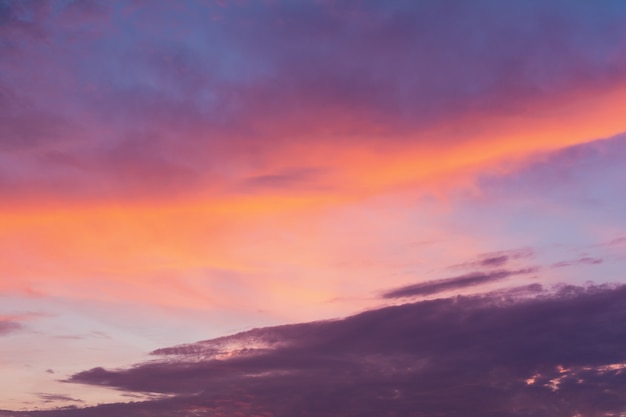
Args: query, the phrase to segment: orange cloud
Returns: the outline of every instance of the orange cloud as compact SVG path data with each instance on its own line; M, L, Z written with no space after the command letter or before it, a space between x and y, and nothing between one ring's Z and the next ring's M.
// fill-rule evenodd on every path
M298 183L253 191L240 191L224 186L218 192L215 187L205 195L200 192L166 201L162 199L152 199L65 204L59 200L30 202L11 208L3 206L0 224L0 248L4 254L0 267L10 279L2 282L0 290L11 291L29 288L40 292L81 296L129 299L169 305L246 304L230 300L221 300L218 292L210 293L210 284L205 283L206 270L226 270L248 276L247 286L273 294L276 299L290 299L315 302L331 298L338 291L330 284L300 288L283 284L284 276L273 281L266 273L282 263L308 279L315 280L306 271L325 271L329 277L337 273L333 268L335 245L326 243L333 239L332 232L310 232L311 242L290 246L289 242L271 242L272 236L294 229L300 233L335 208L369 197L411 186L438 188L446 179L474 174L495 167L506 159L518 160L534 152L546 151L615 134L626 128L621 108L626 99L626 86L609 90L587 92L537 104L516 116L489 114L468 116L427 131L413 133L426 139L365 140L361 145L354 140L309 139L285 144L265 156L263 169L247 171L250 176L261 176L283 171L294 165L324 167L323 173L307 178L307 186L299 187Z

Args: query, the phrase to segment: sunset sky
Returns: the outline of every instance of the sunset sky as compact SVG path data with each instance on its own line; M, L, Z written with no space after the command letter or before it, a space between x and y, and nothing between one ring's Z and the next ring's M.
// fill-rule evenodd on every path
M480 416L593 417L626 415L626 269L626 2L617 0L0 0L0 417L201 416Z

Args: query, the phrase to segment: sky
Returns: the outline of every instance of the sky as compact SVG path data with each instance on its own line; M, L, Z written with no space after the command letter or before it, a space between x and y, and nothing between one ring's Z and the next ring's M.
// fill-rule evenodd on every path
M469 416L597 417L626 415L626 286L626 6L621 0L382 0L0 0L0 417L201 416Z

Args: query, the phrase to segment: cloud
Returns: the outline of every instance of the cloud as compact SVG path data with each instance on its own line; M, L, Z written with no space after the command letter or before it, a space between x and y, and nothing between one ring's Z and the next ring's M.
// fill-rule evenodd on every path
M626 354L623 347L626 342L626 330L614 324L626 320L626 286L562 286L550 291L536 292L537 288L526 288L519 291L502 291L476 296L433 300L373 310L343 319L252 330L230 337L228 343L259 348L232 352L228 358L198 360L197 352L211 345L211 341L197 343L196 352L179 351L177 357L118 370L96 368L73 375L69 382L111 387L128 392L170 393L174 397L139 403L105 405L66 412L48 411L36 413L46 417L69 416L101 417L117 413L129 416L182 416L191 413L213 415L254 414L280 417L298 415L334 416L433 415L456 417L471 415L561 417L576 415L609 415L621 412L626 404L621 392L626 388ZM275 346L261 348L263 343Z
M77 399L76 399L69 396L60 394L41 393L37 393L34 395L36 395L45 403L52 403L61 401L62 402L76 402L80 403L84 401Z
M626 243L626 237L620 237L610 241L610 242L607 244L612 246L615 245L620 245Z
M0 149L12 151L14 162L3 173L7 194L97 199L168 196L173 192L236 189L246 179L258 178L263 185L283 183L283 174L296 158L315 170L331 165L337 183L368 188L388 187L429 177L437 169L446 172L482 163L490 158L587 141L623 130L626 126L610 112L626 78L626 67L621 57L626 9L619 1L604 1L601 6L570 5L558 0L512 4L485 0L474 4L396 0L384 2L241 2L222 7L215 2L192 0L177 6L158 0L136 7L139 1L1 2L0 30L7 59L0 63ZM592 107L575 110L588 117L572 117L561 110L575 96ZM562 118L585 125L574 134L562 128ZM44 155L64 155L65 164ZM537 143L520 137L540 137Z
M15 321L5 320L0 319L0 336L8 334L22 329L22 325L18 322Z
M499 267L503 266L507 263L509 259L508 256L504 255L500 255L496 256L488 257L480 261L480 266L487 267Z
M269 189L286 189L300 187L308 187L318 177L323 174L323 170L319 168L303 168L297 168L287 169L274 173L253 176L245 179L242 183L242 189L251 191Z
M112 339L109 335L104 332L98 331L92 331L86 334L76 334L56 335L52 337L56 339L74 340L99 339Z
M553 264L552 267L554 268L558 268L579 265L595 265L603 263L603 259L594 257L585 256L577 259L571 260L561 261Z
M499 268L503 267L512 261L532 257L535 251L531 248L525 247L527 248L522 248L503 251L490 252L479 255L476 260L451 266L450 268L455 269L486 268Z
M24 322L43 317L49 317L52 315L45 313L32 311L16 314L0 315L0 336L15 332L24 329Z
M479 185L485 195L503 202L508 198L511 205L527 205L538 200L548 204L590 209L595 213L600 212L607 220L620 219L618 214L624 206L624 199L621 198L620 187L626 178L620 164L626 156L626 136L622 134L587 143L571 146L552 152L540 153L527 160L525 165L509 172L496 175L485 175L480 178ZM613 245L619 241L619 237L615 237ZM611 242L607 241L603 243L611 247Z
M558 148L626 129L619 105L623 100L624 61L620 58L626 13L620 1L593 7L535 0L518 5L485 0L475 4L404 1L312 2L235 2L224 9L213 2L190 0L178 5L163 1L82 1L2 2L3 58L0 62L1 120L0 167L0 245L12 254L0 260L0 268L16 278L2 288L33 288L52 295L105 297L206 307L205 291L188 291L193 297L166 297L153 284L155 275L189 276L209 267L256 272L269 258L307 256L312 263L330 263L337 254L317 243L296 251L288 244L271 252L243 241L274 227L297 228L332 209L415 186L436 188L451 176L462 176L464 181L504 157L519 157L539 149ZM103 291L92 291L84 276L106 283ZM271 238L286 241L286 233Z
M436 294L441 292L460 289L473 286L480 285L501 280L516 275L536 273L539 269L534 267L517 270L501 270L485 272L475 272L451 278L420 283L397 288L386 292L381 296L388 299L393 298L400 298L414 296L420 296ZM500 258L487 258L487 260L494 259Z

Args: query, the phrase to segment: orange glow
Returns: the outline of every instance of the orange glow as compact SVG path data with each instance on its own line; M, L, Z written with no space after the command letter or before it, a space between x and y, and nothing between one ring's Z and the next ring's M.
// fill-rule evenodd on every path
M375 145L365 140L362 144L351 142L342 147L342 141L303 141L304 145L295 144L276 156L273 165L280 166L286 162L296 160L304 166L326 165L332 167L334 175L330 183L339 184L352 192L370 193L417 182L423 184L463 171L467 173L480 171L506 158L513 159L526 157L531 153L549 151L616 135L626 130L623 114L626 103L626 85L607 90L570 94L559 99L535 104L533 108L512 115L484 114L474 114L429 130L417 132L405 138L382 138Z
M210 287L198 292L198 286L205 285L207 270L223 270L248 276L247 286L271 292L276 299L295 299L314 303L331 297L335 290L327 283L303 289L285 286L266 277L264 285L254 277L267 269L267 264L297 264L300 269L329 271L337 248L327 243L314 231L306 231L327 211L367 197L392 192L406 186L436 187L460 174L467 177L495 166L505 159L519 159L534 152L545 151L616 134L625 129L622 103L626 103L626 86L585 96L565 97L558 103L544 103L520 116L476 115L424 132L414 133L418 137L376 142L366 141L362 147L352 141L317 141L313 138L287 145L266 157L267 165L257 175L280 171L296 161L303 166L321 166L329 168L308 187L279 187L252 193L216 191L170 200L148 199L130 202L94 202L82 204L38 201L2 208L0 212L0 249L5 254L0 261L0 267L7 278L0 283L0 290L46 292L84 297L86 288L91 297L117 298L186 306L240 304L235 293L232 300L220 300L210 295ZM288 241L271 242L273 230L300 232L298 246Z

